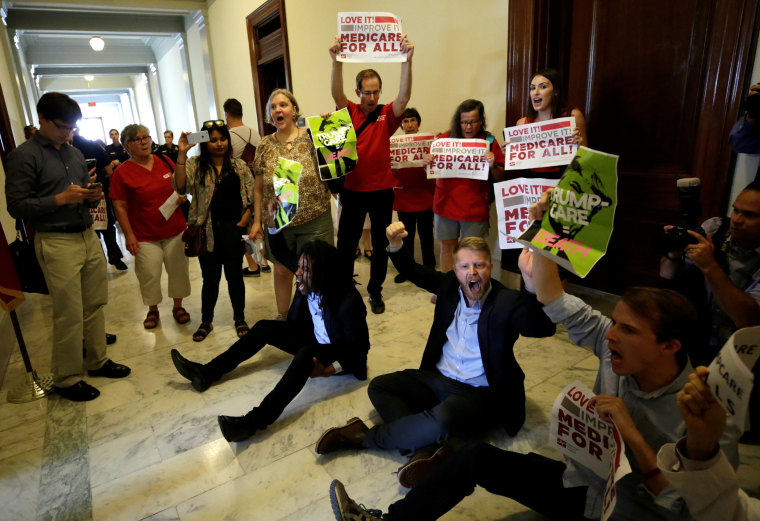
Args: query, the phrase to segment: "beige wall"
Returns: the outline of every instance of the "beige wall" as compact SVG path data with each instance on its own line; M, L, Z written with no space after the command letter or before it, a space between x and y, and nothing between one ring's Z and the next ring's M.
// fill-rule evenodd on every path
M246 24L246 17L254 11L262 4L264 0L208 0L208 34L218 116L223 117L222 103L229 98L236 98L242 103L244 114L244 121L255 129L257 120Z
M412 98L409 105L418 109L423 120L421 131L442 131L448 128L451 117L457 105L466 98L476 98L484 103L490 130L501 140L505 111L507 24L507 0L471 0L465 3L458 0L423 1L389 0L382 2L367 0L339 1L285 0L294 93L306 114L311 115L334 108L330 93L331 62L327 50L337 31L337 12L342 11L367 11L380 10L393 13L402 19L402 27L414 45ZM381 102L388 103L397 95L400 69L399 64L344 64L344 90L351 101L356 101L354 78L359 70L369 67L376 69L384 80ZM464 7L477 22L469 24L461 19ZM485 47L475 42L488 42Z
M465 5L468 12L477 13L477 24L463 23L461 17L463 3L459 0L441 0L437 2L398 0L387 0L381 3L368 0L339 1L335 0L285 0L293 89L304 113L312 115L334 108L330 92L330 60L327 50L337 30L337 12L342 11L369 11L381 9L401 17L404 30L415 45L413 94L410 104L420 111L423 121L423 130L446 130L456 105L472 96L484 102L491 131L500 139L505 116L507 0L471 0ZM258 0L210 0L208 9L209 19L209 34L217 103L219 107L227 97L236 97L243 104L246 121L253 127L255 106L245 18L263 3ZM388 103L394 99L398 90L399 64L373 64L383 78L384 88L382 102ZM355 100L353 78L364 66L360 64L346 64L344 68L345 90L350 99ZM474 42L488 42L487 46L476 46Z

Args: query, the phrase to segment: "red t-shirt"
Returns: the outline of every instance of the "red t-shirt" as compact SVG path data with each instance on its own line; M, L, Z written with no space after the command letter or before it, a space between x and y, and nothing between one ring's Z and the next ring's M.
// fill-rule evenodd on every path
M401 125L402 118L394 116L392 103L383 106L377 120L366 127L358 138L357 147L358 160L355 169L347 175L345 181L345 188L354 191L375 191L393 188L396 183L391 170L389 139ZM360 110L360 105L349 101L347 107L355 130L359 128L368 117Z
M151 172L131 161L124 162L115 170L111 178L110 197L114 200L122 200L127 202L127 214L134 234L138 241L149 242L164 240L181 233L186 227L186 222L183 214L179 206L167 221L158 209L168 198L174 192L171 181L172 173L168 166L158 157L154 157L153 166ZM171 160L166 158L172 165Z
M393 209L398 212L417 212L431 210L433 206L433 198L435 191L436 183L434 179L427 179L426 171L424 167L416 167L412 168L405 168L393 170L397 183L394 192L394 200Z
M473 222L489 221L489 212L491 183L487 181L458 178L448 178L446 179L437 179L433 210L435 214L454 220ZM495 155L494 163L503 166L505 161L504 154L495 138L489 150ZM474 139L486 139L486 132L482 132ZM438 138L444 138L449 136L448 131Z

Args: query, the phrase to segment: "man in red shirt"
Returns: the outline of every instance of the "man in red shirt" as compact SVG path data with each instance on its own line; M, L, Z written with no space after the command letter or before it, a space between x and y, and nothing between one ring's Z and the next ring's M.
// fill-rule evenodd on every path
M370 280L367 286L371 310L378 315L386 310L381 293L387 270L387 259L385 228L391 223L395 181L391 170L389 138L400 126L403 113L410 98L412 78L411 65L414 46L404 37L401 48L408 58L401 65L401 77L398 95L394 101L387 105L379 105L379 98L382 91L382 81L378 73L371 69L360 71L356 78L356 94L359 98L359 104L349 101L343 89L343 64L336 59L340 51L340 43L337 36L329 50L333 64L332 71L331 90L337 109L347 108L357 133L357 146L358 162L353 171L346 176L344 188L340 196L342 208L338 232L337 246L346 271L352 275L356 249L367 213L371 221L373 254L371 258Z

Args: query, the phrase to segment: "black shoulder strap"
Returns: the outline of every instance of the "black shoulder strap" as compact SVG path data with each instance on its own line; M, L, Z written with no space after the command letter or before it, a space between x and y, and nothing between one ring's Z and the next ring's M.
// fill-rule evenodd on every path
M157 152L152 155L154 155L162 160L166 165L169 168L170 172L174 173L174 169L171 165L171 164L162 153L158 152Z
M358 129L355 130L355 132L357 139L362 132L372 123L376 122L385 104L379 104L374 111L368 114L367 118Z

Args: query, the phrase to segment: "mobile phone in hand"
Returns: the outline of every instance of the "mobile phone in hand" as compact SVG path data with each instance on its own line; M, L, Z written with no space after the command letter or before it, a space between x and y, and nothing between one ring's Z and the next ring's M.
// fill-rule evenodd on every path
M187 139L189 144L192 144L208 142L210 140L208 131L204 130L198 132L187 134Z

